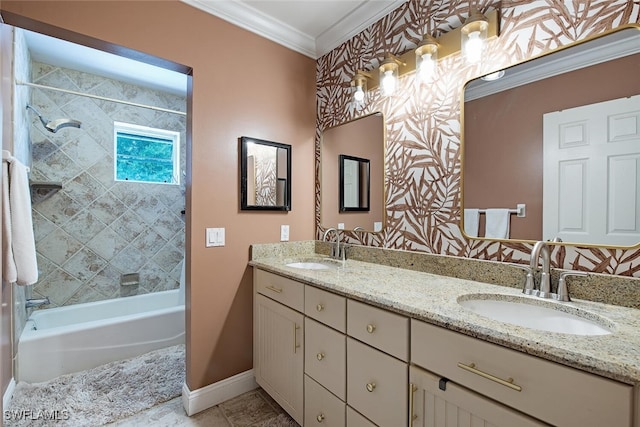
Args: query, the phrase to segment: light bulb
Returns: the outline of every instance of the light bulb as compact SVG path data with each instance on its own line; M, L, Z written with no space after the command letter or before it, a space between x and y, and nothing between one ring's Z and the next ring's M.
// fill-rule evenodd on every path
M357 102L361 102L364 100L365 94L361 86L357 86L353 96L355 101Z
M483 41L480 37L480 31L476 31L469 33L468 38L466 42L465 49L465 56L468 63L475 64L479 63L482 57L483 45L484 45Z
M395 91L396 87L396 80L393 74L393 70L388 70L384 72L384 75L381 81L381 86L383 94L386 96L392 95Z
M428 82L432 80L435 74L436 66L436 62L433 57L431 53L426 53L421 56L421 62L419 72L419 78L421 82Z

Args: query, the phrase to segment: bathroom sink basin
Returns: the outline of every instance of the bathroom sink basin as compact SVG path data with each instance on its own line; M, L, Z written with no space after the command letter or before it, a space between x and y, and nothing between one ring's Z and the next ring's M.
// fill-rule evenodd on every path
M459 298L458 303L464 308L482 316L498 321L536 330L577 335L610 335L612 326L609 321L591 313L576 308L572 306L566 306L545 300L538 301L532 298L500 295L467 295Z
M298 261L285 264L288 267L301 269L314 270L326 270L338 268L341 265L338 262L329 260L319 260L321 261L313 260L305 260L301 261Z

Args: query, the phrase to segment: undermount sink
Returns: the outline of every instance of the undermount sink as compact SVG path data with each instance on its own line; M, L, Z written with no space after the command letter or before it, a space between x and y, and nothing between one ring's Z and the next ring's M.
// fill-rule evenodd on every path
M293 268L301 269L314 270L326 270L338 268L341 264L339 262L330 260L299 260L301 261L290 262L285 264L285 266Z
M567 306L544 300L536 300L532 298L502 295L480 294L466 295L458 298L458 304L467 309L479 315L498 321L536 330L577 335L604 335L611 334L612 323L598 316L571 306Z

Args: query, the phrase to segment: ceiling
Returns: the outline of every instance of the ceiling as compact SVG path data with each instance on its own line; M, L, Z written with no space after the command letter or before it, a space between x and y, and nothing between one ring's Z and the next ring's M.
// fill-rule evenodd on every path
M343 43L408 0L188 0L180 0L183 2L305 55L316 59ZM24 30L27 43L32 59L57 66L73 69L177 94L186 94L186 76L178 73L65 41Z

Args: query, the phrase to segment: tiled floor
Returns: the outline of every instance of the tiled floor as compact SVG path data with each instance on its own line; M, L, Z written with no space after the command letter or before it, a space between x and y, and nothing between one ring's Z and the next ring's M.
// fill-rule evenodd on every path
M285 417L283 410L261 389L256 389L189 417L185 413L182 403L181 397L179 397L128 418L108 425L114 427L146 427L151 425L155 427L184 426L231 427L259 427L269 420L281 419ZM285 422L281 425L290 426L289 422ZM278 423L273 423L268 425L276 427Z

